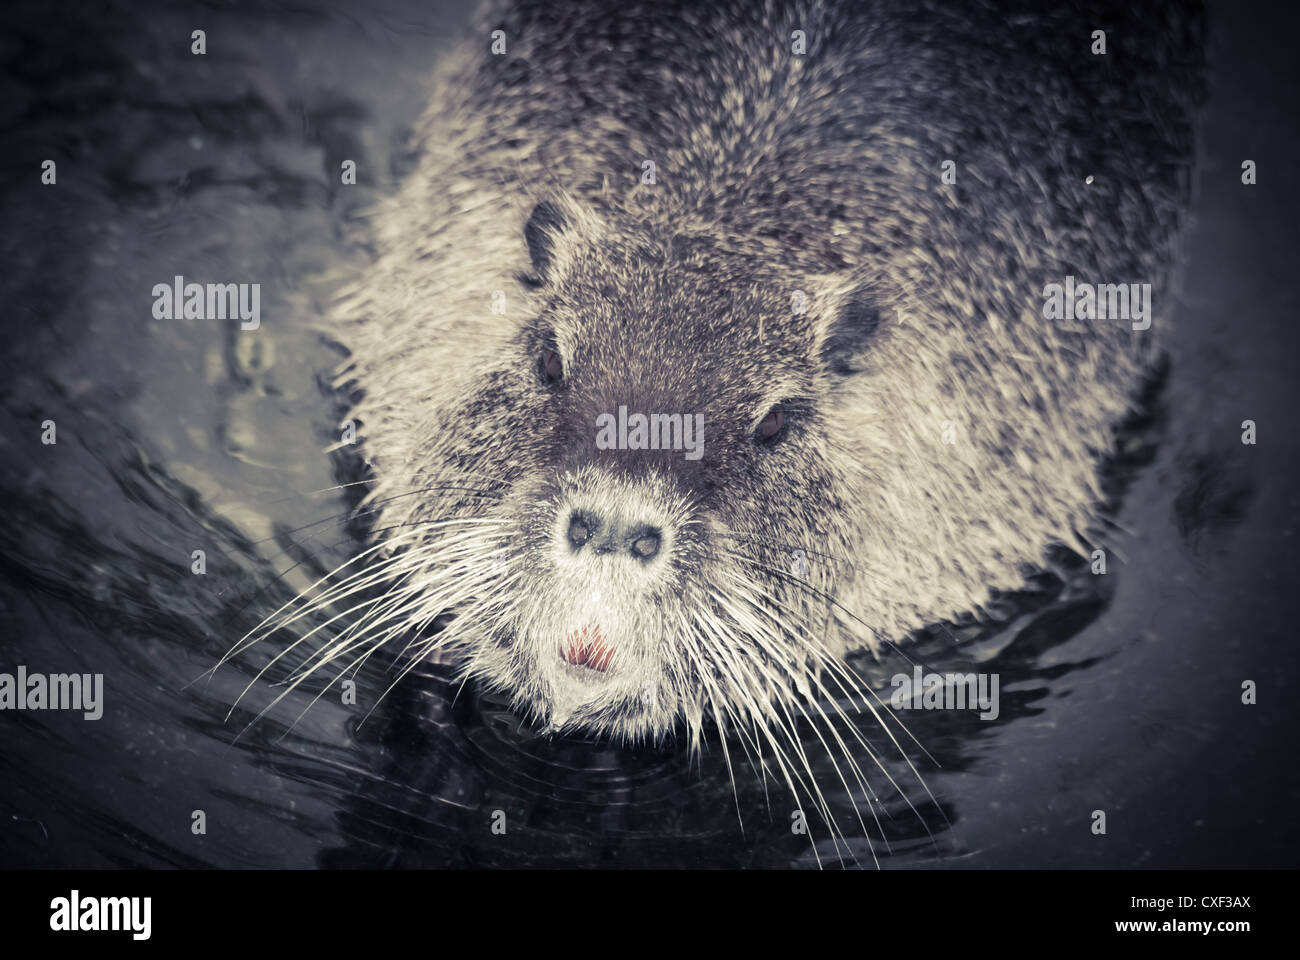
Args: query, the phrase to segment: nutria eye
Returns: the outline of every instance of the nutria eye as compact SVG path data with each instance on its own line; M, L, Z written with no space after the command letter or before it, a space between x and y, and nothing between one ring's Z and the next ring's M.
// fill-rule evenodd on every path
M764 443L773 440L781 431L785 422L785 413L777 408L768 413L758 426L755 436L759 443Z
M541 359L544 376L548 383L557 383L563 379L563 364L557 352L550 349L543 349Z

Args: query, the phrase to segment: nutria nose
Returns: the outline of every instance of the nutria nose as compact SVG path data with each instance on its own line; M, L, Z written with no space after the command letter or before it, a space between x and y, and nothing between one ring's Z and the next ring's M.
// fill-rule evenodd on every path
M648 561L654 558L660 551L662 535L658 528L647 524L621 524L612 520L603 519L588 511L576 511L571 515L567 536L571 549L576 552L588 545L598 555L627 552L639 560Z

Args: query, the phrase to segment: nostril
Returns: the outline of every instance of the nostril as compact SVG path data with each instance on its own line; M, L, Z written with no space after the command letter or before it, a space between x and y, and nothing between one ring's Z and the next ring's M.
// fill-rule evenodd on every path
M580 548L590 540L594 533L595 523L591 518L579 513L574 513L571 518L568 533L569 542L575 549Z
M659 552L661 544L661 535L659 530L652 528L646 528L639 532L632 544L631 550L634 555L643 560L651 559Z

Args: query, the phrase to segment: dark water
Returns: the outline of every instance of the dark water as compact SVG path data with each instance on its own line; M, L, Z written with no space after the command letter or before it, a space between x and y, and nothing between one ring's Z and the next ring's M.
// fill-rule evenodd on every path
M393 677L377 662L358 676L357 707L294 689L259 723L248 722L284 688L256 685L231 716L226 711L275 650L253 652L195 684L264 615L357 550L345 495L325 489L355 476L326 449L336 437L329 371L341 357L312 327L338 285L356 275L368 258L363 210L408 169L402 135L428 94L423 78L465 15L421 2L60 5L7 8L0 42L4 337L0 485L0 671L104 673L106 710L97 722L72 712L0 713L0 866L779 865L839 861L835 848L813 817L813 841L790 832L795 802L737 757L734 786L716 742L695 763L675 744L634 752L576 740L548 741L523 727L497 703L425 664L360 722ZM837 852L869 866L1297 865L1296 12L1227 4L1212 11L1212 78L1193 224L1177 284L1176 335L1162 383L1112 471L1122 561L1098 578L1066 556L1000 606L1002 620L932 629L904 652L933 670L977 669L1001 676L1001 717L918 712L903 715L919 745L906 746L929 793L869 715L855 724L885 768L866 767L882 824ZM241 338L233 324L154 320L151 287L180 274L200 282L261 282L263 329ZM813 757L821 788L850 837L864 833L851 819L864 798L840 787L835 767ZM902 657L856 664L883 692ZM359 163L359 186L338 184L344 158ZM39 186L40 162L58 162L58 186ZM1256 159L1259 185L1241 186L1241 159ZM205 29L209 53L189 54L192 29ZM1238 441L1244 418L1258 423L1259 443ZM1258 684L1258 705L1242 706L1242 681ZM40 443L42 421L55 420L59 442ZM1104 837L1089 832L1092 810L1108 816ZM191 574L191 551L207 553L207 574ZM207 814L207 834L191 832L191 812ZM506 816L504 835L491 830L495 810Z

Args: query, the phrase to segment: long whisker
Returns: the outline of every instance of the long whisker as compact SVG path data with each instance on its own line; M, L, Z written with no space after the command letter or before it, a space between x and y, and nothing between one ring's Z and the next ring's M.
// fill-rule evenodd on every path
M249 726L258 721L294 690L323 667L349 652L366 646L362 660L397 635L410 629L419 630L436 618L445 606L452 606L465 599L463 589L446 596L429 592L439 579L446 579L457 565L450 563L429 563L430 559L448 561L454 551L468 541L472 548L480 538L472 531L467 535L448 538L433 545L426 544L395 555L385 569L375 572L361 571L364 576L354 575L326 595L326 600L316 600L307 610L312 610L385 579L393 582L385 594L357 605L313 629L290 645L291 649L333 621L361 609L366 609L367 613L349 625L332 645L319 651L287 681L288 686L250 722ZM309 708L339 679L355 666L355 662L346 667L317 694L286 732L291 731ZM422 569L426 574L418 582L399 587L399 583ZM275 630L281 629L305 615L301 612L286 621L277 623ZM394 625L375 638L374 629L386 622ZM425 613L407 610L415 597L419 607ZM469 523L483 518L467 518L446 523ZM442 573L429 578L427 570L440 568ZM502 521L485 521L491 526L499 526ZM349 642L348 637L354 633L358 638ZM401 571L400 576L393 576L394 569ZM285 654L284 650L271 663Z
M803 579L755 558L737 554L730 554L738 559L742 559L769 573L801 586L838 609L870 631L878 643L890 646L911 663L905 652L889 639L880 636L879 632L855 613L829 594Z
M876 709L877 705L888 715L893 717L895 721L907 735L925 754L933 763L933 758L902 721L894 714L886 709L884 703L879 698L875 691L868 688L866 689L872 699L864 699L863 704L869 711L880 727L890 739L891 743L898 749L901 756L903 756L910 770L917 778L936 807L941 808L914 764ZM828 595L809 584L800 578L790 577L789 579L828 600L834 602ZM757 561L739 554L733 554L734 558L747 561L770 571L772 568L766 566ZM836 606L843 607L836 602ZM916 816L920 817L919 811ZM771 571L779 573L781 571Z
M435 485L363 504L366 508L373 507L377 509L355 509L341 512L300 526L277 532L271 536L254 541L252 545L259 545L286 535L298 533L327 523L344 521L356 518L375 515L381 512L377 508L407 497L423 493L448 490L465 493L491 500L501 500L503 495L499 493L466 486Z
M836 698L827 690L818 677L813 676L814 683L857 742L865 751L898 794L902 797L929 835L933 838L929 825L883 763L873 748L863 738L860 732L840 706ZM801 649L811 653L818 662L844 670L843 665L810 635L799 634L794 637L801 644ZM930 798L942 815L942 809L930 791L924 779L912 763L899 743L891 736L892 742ZM808 693L807 697L812 707L820 713L826 721L828 728L851 763L853 762L848 747L839 736L820 704ZM854 679L852 683L854 689L864 700L863 705L878 725L888 733L883 719L877 712L874 705L861 694L862 689ZM758 611L772 619L784 631L789 627L752 597L746 594L743 598ZM904 731L922 751L929 760L938 764L897 715L889 713ZM845 696L852 702L858 698L846 691L835 671L831 671ZM802 620L797 613L785 607L781 607L786 614ZM762 631L751 631L751 635L762 640L763 635ZM803 679L791 671L796 680ZM875 693L867 688L873 698ZM877 703L884 706L876 696ZM886 838L887 850L889 846Z
M774 641L780 639L770 636L771 631L762 624L756 622L732 604L715 589L712 599L731 615L732 622L746 626L746 635L759 644L773 664L784 668L789 678L795 685L804 687L805 698L820 710L794 664L785 662L780 652L774 648ZM856 762L823 711L822 715L831 734L837 741L858 784L869 797L873 794ZM796 705L809 721L815 734L821 742L847 793L851 793L829 746L821 736L812 717L808 715L802 704L796 701ZM723 626L732 643L739 645L739 641L729 627ZM864 833L866 829L855 803L854 808ZM868 753L876 760L874 753L868 747ZM764 661L758 660L760 667ZM820 681L815 681L820 688Z

